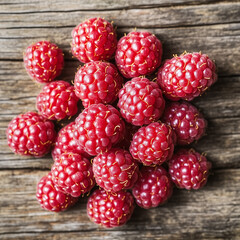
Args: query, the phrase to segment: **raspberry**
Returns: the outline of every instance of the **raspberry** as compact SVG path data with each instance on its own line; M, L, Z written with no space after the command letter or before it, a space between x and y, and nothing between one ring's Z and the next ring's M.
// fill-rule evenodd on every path
M176 185L179 188L184 188L189 190L194 189L198 189L202 187L206 184L209 173L209 169L211 168L211 163L207 160L205 156L204 156L192 149L189 150L185 149L180 149L173 157L169 162L169 172L172 180Z
M116 99L119 91L122 86L123 79L118 72L116 67L112 64L107 62L95 61L97 62L91 62L86 64L78 70L77 74L76 74L74 83L75 91L76 95L81 99L84 107L87 107L92 104L102 103L106 104L109 103L113 103Z
M120 39L117 45L117 48L115 58L116 63L120 71L124 77L129 78L137 77L141 75L146 75L152 73L160 66L162 54L162 43L158 40L156 36L148 32L131 32Z
M163 98L162 93L157 84L145 78L136 77L126 83L123 88L119 92L119 99L118 106L120 109L122 116L129 122L134 125L139 126L153 122L159 119L163 112L165 105L165 101Z
M13 150L12 151L18 154L23 155L42 156L49 152L54 142L56 137L56 133L54 129L54 124L50 121L44 118L38 114L34 112L27 112L27 113L19 115L11 120L6 131L7 138L9 147Z
M201 138L205 132L205 130L207 123L206 121L197 109L191 104L187 102L172 102L167 105L164 113L162 119L162 121L166 123L170 126L171 126L175 133L176 133L177 139L177 144L182 145L186 145L192 143L192 142Z
M109 60L115 52L117 43L117 37L112 24L105 20L101 18L91 18L81 23L73 29L72 34L72 53L80 62L86 63L92 61L105 60Z
M49 119L50 120L61 120L65 118L70 117L76 114L78 110L77 102L78 102L79 98L75 95L74 88L71 84L65 81L55 81L44 86L37 98L37 103L36 105L39 112L42 116Z
M62 128L58 133L58 135L55 142L55 146L53 150L52 151L52 155L53 159L56 159L57 158L63 153L71 152L79 154L87 158L89 157L89 156L77 142L75 138L74 137L75 126L75 122L71 122L71 123Z
M62 70L64 62L62 50L56 45L47 41L41 41L36 43L29 46L26 50L23 57L24 59L24 65L30 77L40 83L44 83L53 81L57 76L59 76Z
M171 158L174 150L175 134L170 127L166 124L159 122L154 122L147 126L141 128L134 134L132 142L131 141L130 152L135 159L147 166L152 165L160 165Z
M107 228L111 228L123 225L129 220L132 214L135 207L134 200L131 193L122 190L116 193L110 193L102 189L100 190L95 190L88 200L87 207L87 213L90 219L95 223Z
M93 175L92 167L89 160L76 153L69 152L61 154L58 158L56 158L51 170L52 174L52 178L54 183L58 188L58 189L66 194L70 194L73 197L78 197L83 194L88 192L95 186L95 181Z
M132 190L133 195L137 204L138 205L143 208L147 209L159 206L159 205L164 203L171 197L172 193L173 185L170 178L168 173L167 172L164 168L160 166L155 166L157 167L144 167L140 170L140 174L139 179Z
M100 103L98 104L93 104L89 107L82 111L75 121L75 130L74 135L80 145L88 154L93 156L108 150L115 144L120 141L123 137L125 125L118 110L114 108L114 107L110 105L105 105Z
M103 188L107 191L113 192L117 192L124 189L131 189L134 184L138 178L139 169L137 164L128 151L118 148L114 148L109 151L98 155L94 158L93 163L93 168L94 176L98 185Z
M200 95L217 80L217 76L215 72L216 67L214 63L206 54L196 53L185 53L166 61L162 67L158 71L157 81L162 90L166 97L174 101L182 99L189 101Z
M42 208L47 210L56 212L63 211L67 209L71 206L76 203L78 199L71 196L63 193L59 191L57 187L54 184L52 180L52 176L51 172L45 176L41 178L37 185L37 190L36 197L40 204Z

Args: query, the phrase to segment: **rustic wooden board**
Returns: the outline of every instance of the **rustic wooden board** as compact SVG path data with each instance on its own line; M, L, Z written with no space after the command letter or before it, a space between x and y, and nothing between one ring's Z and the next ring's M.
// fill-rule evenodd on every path
M152 0L147 2L143 0L122 1L112 0L67 1L63 0L13 0L9 1L1 0L0 6L0 157L0 239L79 239L147 239L240 239L240 189L239 185L240 177L240 72L240 0L230 1L206 0L197 1L189 0ZM80 64L77 60L73 59L70 52L71 32L74 26L83 20L95 16L113 20L119 37L137 27L137 30L150 31L163 41L164 59L169 58L174 54L180 54L185 50L190 51L201 51L206 53L215 60L218 67L219 80L207 93L192 102L201 110L208 121L208 126L207 134L197 143L193 145L198 151L204 151L209 159L213 164L213 172L206 187L199 191L187 191L175 189L173 196L166 205L150 210L136 209L132 218L127 225L120 228L108 230L100 228L89 221L86 214L86 199L82 199L77 205L67 212L56 214L41 210L35 198L35 189L37 181L50 169L52 162L50 155L40 159L29 157L20 157L12 153L8 147L6 141L5 133L8 122L16 115L31 110L35 110L35 98L42 87L31 80L24 69L22 61L22 53L27 46L36 41L46 39L55 42L63 49L66 61L64 70L59 79L73 81L76 70Z
M86 199L80 200L75 207L68 211L60 213L52 213L40 209L35 197L35 186L37 182L47 171L18 170L0 171L1 216L0 229L0 233L7 235L18 232L31 233L42 233L47 234L39 237L48 236L48 231L52 234L61 232L68 233L64 239L69 237L74 238L77 232L84 235L85 239L92 237L94 238L107 236L107 240L114 237L124 237L127 239L132 239L139 234L139 237L159 237L175 239L187 236L197 237L216 237L220 238L229 237L234 238L239 234L240 228L239 215L240 217L240 209L238 205L240 200L240 190L239 186L240 176L240 169L230 169L226 170L215 170L210 178L206 187L199 191L187 191L175 189L173 196L168 203L155 209L147 210L136 208L132 218L127 225L117 229L105 230L90 222L86 214ZM28 238L26 235L26 239L31 239L31 234ZM72 236L69 232L75 232Z
M239 106L240 98L240 77L220 77L217 83L204 95L194 101L195 105L199 107L209 122L209 127L206 136L199 141L195 146L197 150L206 152L214 167L218 168L229 167L240 167L239 157L240 153L240 110ZM35 99L41 88L41 85L37 84L30 79L25 70L21 61L14 62L8 61L2 61L2 70L0 70L0 106L2 110L2 115L0 123L0 151L2 155L0 161L0 167L5 168L41 168L45 169L51 167L52 161L49 156L40 159L21 157L14 155L8 147L5 138L5 132L8 122L15 116L21 113L31 110L35 110ZM71 62L67 62L61 78L70 81L74 79L74 74L80 63L76 61ZM15 90L20 88L20 92Z

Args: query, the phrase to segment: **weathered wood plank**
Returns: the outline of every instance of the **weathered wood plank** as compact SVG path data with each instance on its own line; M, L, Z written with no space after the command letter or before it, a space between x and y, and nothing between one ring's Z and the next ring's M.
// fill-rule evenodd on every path
M33 82L27 74L21 62L2 61L0 71L0 107L2 110L1 115L11 115L13 116L26 111L35 109L35 97L40 91L42 86ZM208 118L223 118L240 117L240 110L239 106L240 102L240 76L232 77L222 77L220 76L218 80L203 96L197 98L192 102L202 110L204 115ZM69 81L74 81L75 73L80 63L76 61L69 62L67 61L63 70L63 73L57 78Z
M40 8L36 8L37 12L32 12L27 13L21 12L17 14L11 12L11 6L9 6L9 12L6 14L1 14L0 18L1 28L45 27L63 27L66 23L66 26L75 25L84 20L91 17L103 17L111 21L115 21L115 24L120 27L160 27L198 25L238 22L240 19L239 11L240 7L240 3L228 2L221 2L217 4L183 6L174 6L161 8L161 7L152 8L134 9L109 10L98 12L100 11L82 11L78 8L71 12L71 18L69 18L69 12L61 11L61 14L58 13L58 8L48 12L42 12ZM141 21L139 21L139 16L141 16ZM65 2L66 6L67 2Z
M97 237L96 233L100 236L105 236L114 239L119 236L127 237L136 237L142 233L144 237L159 237L175 239L196 239L191 237L198 236L204 238L211 237L232 239L240 235L240 209L238 205L240 201L240 190L239 186L240 174L240 169L222 170L215 171L204 188L199 191L187 191L175 189L173 196L168 203L158 208L147 210L136 208L132 218L127 225L120 228L107 231L95 225L88 220L86 213L86 199L81 201L74 207L70 210L62 213L51 213L40 209L39 205L35 199L35 186L37 182L46 171L0 171L0 192L1 196L0 200L1 210L0 215L1 219L0 226L0 232L5 234L28 233L45 233L39 236L38 240L47 233L78 231L80 235L83 231L85 238L88 236ZM30 238L31 234L27 237L26 239ZM65 236L71 237L71 234Z
M201 0L197 1L191 0L151 0L147 5L145 0L133 0L131 1L127 0L115 1L107 0L103 1L97 0L88 0L90 1L76 0L70 4L63 0L54 0L50 1L44 0L45 1L31 0L28 1L24 0L11 0L11 3L7 2L1 1L0 5L1 13L5 13L12 12L16 13L21 12L21 13L26 12L54 11L65 11L88 10L94 10L99 11L119 9L144 8L162 7L180 5L195 5L202 4L218 2L215 0ZM237 0L232 1L230 2L234 2Z
M240 154L240 134L239 130L240 122L240 118L221 118L219 119L213 119L209 120L209 128L207 131L207 135L205 136L195 144L192 145L198 151L206 153L208 158L212 163L214 168L225 168L240 167L240 162L239 158ZM5 132L8 122L1 123L0 130L0 135L2 136L0 140L0 168L7 169L31 168L46 169L50 169L53 162L50 154L42 158L27 157L23 157L12 153L7 144L5 136Z
M155 34L163 43L164 58L171 58L173 54L180 54L187 49L188 52L195 51L201 51L208 54L211 58L215 59L220 73L226 75L240 75L240 68L238 64L240 61L240 57L239 53L240 49L240 23L235 24L228 24L214 25L203 27L171 28L156 28L152 29L146 28L139 28L138 31L149 31ZM28 45L39 40L47 39L56 43L63 49L65 55L65 59L72 59L72 55L70 52L71 32L73 27L68 27L64 28L24 28L19 31L19 29L2 29L0 32L0 46L1 52L0 59L18 60L22 60L22 53ZM122 28L117 30L119 37L125 33L133 30L133 28ZM67 23L67 18L62 22Z
M240 111L239 107L240 99L240 77L221 77L215 85L211 87L207 93L201 97L197 98L194 102L201 110L209 122L209 127L207 131L207 135L194 146L197 150L206 152L210 160L212 161L215 168L236 167L240 166L239 156L240 154ZM32 81L26 73L24 68L21 62L15 62L1 61L0 78L0 106L1 110L0 133L0 168L8 169L11 168L38 168L43 169L50 168L52 161L50 155L40 159L32 157L26 158L13 154L7 145L5 133L8 123L13 117L21 113L26 112L31 110L35 110L35 99L41 88L41 86ZM67 61L62 77L58 78L70 81L74 79L74 74L78 66L79 62L75 61L71 62Z
M239 238L236 234L231 232L227 229L223 229L222 232L211 232L207 233L202 231L191 233L181 233L174 235L171 234L171 230L170 232L165 234L160 230L150 229L152 230L138 232L140 231L98 231L100 230L92 231L80 232L76 231L72 232L50 233L28 233L8 234L0 235L2 240L18 239L19 240L44 240L48 239L61 240L73 240L81 238L81 240L90 240L88 239L95 240L103 239L110 240L147 240L151 239L152 240L182 240L186 239L191 240L200 240L211 239L224 240L228 239L235 240L239 240Z

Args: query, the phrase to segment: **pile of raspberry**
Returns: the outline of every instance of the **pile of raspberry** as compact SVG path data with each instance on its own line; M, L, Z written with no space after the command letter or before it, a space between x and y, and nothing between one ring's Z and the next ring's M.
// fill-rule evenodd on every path
M130 32L118 41L115 28L111 23L101 18L93 18L81 23L72 30L72 55L83 63L78 69L73 84L62 80L54 80L60 75L64 63L63 52L57 45L46 41L40 41L28 47L24 53L24 65L31 78L38 83L42 83L43 87L36 100L36 112L27 112L16 117L10 122L6 132L9 147L17 154L38 157L51 153L54 162L49 173L41 179L37 185L36 197L42 208L57 212L65 210L74 205L82 196L89 196L87 206L87 214L94 223L110 228L123 225L130 219L136 205L146 209L156 207L167 202L172 194L174 185L179 188L188 190L201 188L206 184L211 166L204 154L200 153L188 146L201 138L205 133L207 122L197 108L189 102L204 93L217 79L215 64L207 55L200 52L184 53L162 62L162 43L155 35L148 32ZM57 132L57 124L63 120L68 123ZM153 73L156 73L156 78L152 79Z

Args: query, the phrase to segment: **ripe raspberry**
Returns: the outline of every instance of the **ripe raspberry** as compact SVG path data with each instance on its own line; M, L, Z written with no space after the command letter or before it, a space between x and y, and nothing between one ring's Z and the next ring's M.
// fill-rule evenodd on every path
M84 157L88 158L89 156L77 142L75 138L74 137L75 126L75 122L71 122L71 123L62 128L58 133L58 135L56 139L54 148L52 151L52 155L53 159L55 159L59 157L62 153L66 153L71 152L79 154L83 156Z
M205 130L207 123L200 112L191 104L187 102L172 102L167 105L164 112L162 119L162 121L166 123L170 126L171 126L175 133L176 133L177 139L177 144L182 145L184 145L192 143L192 142L201 138L205 132Z
M184 188L189 190L194 189L198 189L202 187L206 184L209 173L209 169L211 168L211 163L207 161L206 157L204 156L192 149L189 150L185 149L180 149L173 157L169 162L169 172L172 180L176 185L179 188Z
M122 190L116 193L110 193L102 189L100 190L95 190L88 200L87 207L87 213L90 219L95 223L107 228L111 228L123 225L129 220L132 214L135 207L134 200L131 193Z
M138 178L139 168L138 170L138 165L132 157L128 151L118 148L114 148L109 151L98 155L94 158L93 163L93 168L94 176L98 185L103 188L107 191L112 192L117 192L124 189L129 189L133 187Z
M140 174L139 179L132 190L133 195L137 204L138 205L143 208L147 209L159 206L159 205L164 203L171 197L172 193L173 185L171 181L170 177L166 170L162 167L161 166L160 166L153 167L144 167L140 170Z
M175 134L170 127L166 124L159 122L154 122L145 127L140 128L134 135L132 140L131 145L129 150L133 157L135 159L147 166L154 165L160 165L171 158L174 150Z
M42 116L50 120L61 120L65 118L70 117L76 114L78 110L77 102L78 102L79 98L75 95L74 88L71 84L65 81L55 81L44 86L42 90L38 96L36 105L39 112Z
M160 66L162 54L162 43L158 40L156 36L148 32L130 32L129 34L121 38L118 43L115 58L116 63L120 71L124 77L129 78L137 77L141 75L146 75L152 73Z
M113 103L116 99L119 91L122 86L123 79L118 72L116 67L112 64L107 62L95 61L97 62L91 62L86 64L78 70L77 74L76 74L74 83L75 91L76 95L81 99L84 107L88 107L92 104L102 103L106 104L109 103Z
M63 193L59 191L57 187L54 184L52 180L52 176L51 172L46 175L46 176L42 177L40 181L38 182L37 187L36 197L40 204L42 208L51 211L57 212L66 210L68 208L77 202L78 199L71 196Z
M75 126L76 130L74 133L74 135L81 147L89 154L93 156L108 150L115 144L120 141L123 137L125 125L118 110L114 108L114 107L110 105L105 105L100 103L98 104L93 104L89 107L82 111L75 121Z
M56 158L51 170L52 174L52 178L54 183L58 188L58 189L66 194L70 194L73 197L78 197L83 194L88 192L94 187L95 183L91 164L89 160L76 153L69 152L61 154L58 158Z
M158 74L157 81L162 90L166 97L174 101L178 101L179 99L183 99L189 101L200 95L217 80L217 76L215 72L216 68L214 63L206 54L196 53L184 53L178 57L178 56L166 61L164 65L159 69Z
M86 63L92 61L105 60L109 60L115 52L117 43L117 37L112 24L105 20L101 18L91 18L81 23L73 29L72 34L72 53L80 62Z
M62 50L56 45L47 41L41 41L36 43L29 46L26 50L23 57L24 59L24 65L30 77L40 83L44 83L53 81L57 76L59 76L62 70L64 62Z
M56 137L56 133L54 129L54 124L50 121L44 118L38 114L34 112L27 112L27 113L19 115L11 120L6 131L7 138L8 144L12 151L18 154L23 155L42 156L49 152L54 142Z
M140 126L146 124L153 122L159 119L163 112L165 105L165 101L163 98L162 93L157 84L148 80L147 78L136 77L126 83L123 88L119 92L119 99L118 106L120 109L122 116L129 122L134 125Z

